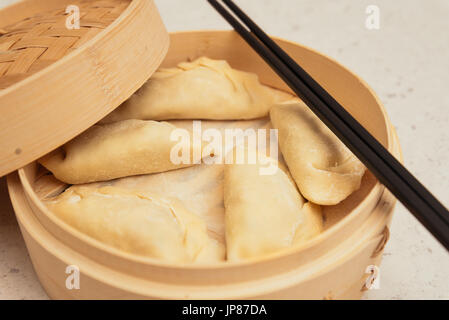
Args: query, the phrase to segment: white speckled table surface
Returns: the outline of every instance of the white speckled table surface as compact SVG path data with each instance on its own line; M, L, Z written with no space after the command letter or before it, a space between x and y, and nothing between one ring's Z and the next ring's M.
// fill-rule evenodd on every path
M391 119L397 130L403 150L406 166L449 208L449 22L449 1L445 0L369 0L236 0L268 33L310 46L334 58L352 70L368 82L383 102ZM402 205L397 204L391 228L391 238L386 247L380 271L380 288L366 292L365 299L449 299L449 254L417 221ZM35 275L7 195L5 178L0 178L0 299L47 299ZM155 0L169 31L200 29L230 29L205 0ZM380 8L380 30L369 30L365 28L366 7L373 4ZM1 7L15 0L0 0Z

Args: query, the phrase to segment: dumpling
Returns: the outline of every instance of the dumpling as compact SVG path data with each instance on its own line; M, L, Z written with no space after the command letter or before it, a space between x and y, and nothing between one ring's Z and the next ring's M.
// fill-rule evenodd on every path
M285 171L279 168L273 175L260 175L261 164L233 164L225 166L224 177L224 195L227 260L236 261L258 257L305 242L321 232L323 223L320 206L306 203L297 190L293 182Z
M177 161L171 161L170 154L173 147L182 142L172 141L170 137L172 132L177 127L165 122L134 120L127 120L109 124L93 126L60 148L41 158L39 162L50 171L61 181L71 184L77 184L108 180L126 176L161 172L191 165L192 161L176 164ZM193 143L189 143L183 150L190 150L190 156L193 156Z
M180 202L172 199L167 199L141 192L135 192L109 186L99 188L87 186L72 186L55 198L44 201L48 208L64 221L80 231L104 243L127 252L159 259L171 262L190 263L210 263L224 260L224 247L208 236L205 223L198 217L184 208Z
M166 120L171 119L202 119L225 120L249 119L267 116L270 108L281 97L271 89L262 85L259 81L257 75L232 69L226 61L209 59L204 56L192 62L181 62L174 68L163 68L159 70L129 99L100 122L105 123L128 119Z
M334 205L339 203L360 187L361 181L365 171L365 167L339 139L309 109L302 101L292 101L273 107L270 112L270 116L273 126L278 129L278 133L280 149L291 173L302 195L308 200L321 205Z

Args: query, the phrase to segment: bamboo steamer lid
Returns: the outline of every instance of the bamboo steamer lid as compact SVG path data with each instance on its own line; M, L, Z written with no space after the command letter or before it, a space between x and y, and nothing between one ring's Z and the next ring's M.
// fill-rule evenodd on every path
M0 176L7 174L35 160L68 141L94 124L132 95L152 74L163 60L168 49L169 37L157 10L152 0L25 0L0 10ZM74 20L79 21L79 27Z

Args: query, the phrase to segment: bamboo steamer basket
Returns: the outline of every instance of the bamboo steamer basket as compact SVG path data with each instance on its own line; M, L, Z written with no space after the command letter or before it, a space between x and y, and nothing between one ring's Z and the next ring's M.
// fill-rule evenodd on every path
M42 179L42 168L34 161L8 176L8 186L13 206L35 270L45 290L51 298L60 299L332 299L359 299L366 288L365 283L367 277L366 268L371 265L379 265L384 247L389 237L389 225L396 200L368 171L365 175L360 189L338 205L324 208L325 222L325 232L301 246L282 251L256 260L236 263L223 263L207 265L177 265L120 251L85 235L60 220L44 206L39 195L60 190L65 186L50 179ZM333 60L311 49L285 40L275 40L314 77L397 158L401 159L401 152L396 134L381 103L365 82ZM234 31L191 31L170 34L170 47L162 63L164 67L172 66L180 61L191 60L203 55L212 58L226 59L235 68L257 73L264 84L286 91L291 91L278 77ZM76 265L80 271L80 289L70 289L66 287L67 274L66 267Z

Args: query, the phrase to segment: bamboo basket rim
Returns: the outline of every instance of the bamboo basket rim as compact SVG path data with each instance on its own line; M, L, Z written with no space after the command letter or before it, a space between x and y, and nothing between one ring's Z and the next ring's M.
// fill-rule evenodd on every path
M20 180L27 195L33 202L46 216L54 224L60 229L88 245L98 250L103 251L118 258L133 262L178 270L182 269L199 270L224 269L237 268L243 266L249 266L266 262L282 257L292 255L321 243L337 232L341 226L356 218L370 202L369 200L375 201L376 205L386 187L376 180L375 184L364 198L343 218L334 225L314 238L298 246L291 247L256 258L233 262L226 261L200 264L184 264L167 262L154 258L142 256L120 250L93 238L83 233L61 220L48 209L37 196L28 180L24 168L18 170ZM385 124L387 136L388 150L392 151L394 141L393 136L392 125L383 105L378 97L366 82L350 70L330 57L304 45L277 37L272 38L276 40L294 45L299 46L312 53L321 56L340 67L356 79L367 89L376 102L382 113ZM217 32L225 34L236 33L232 30L194 30L190 31L175 32L172 34L205 33Z

